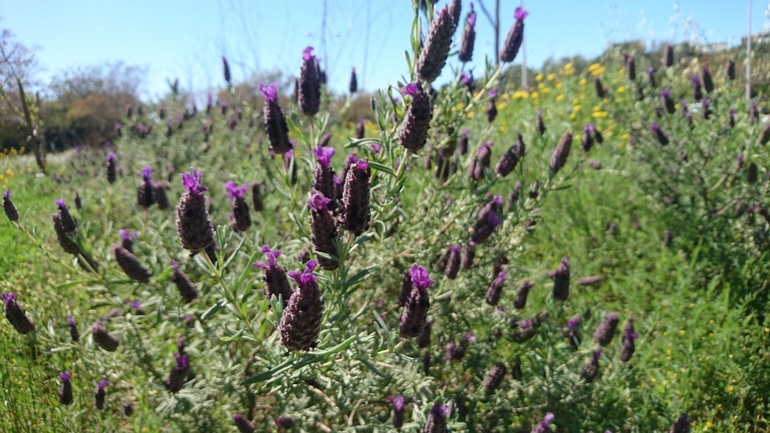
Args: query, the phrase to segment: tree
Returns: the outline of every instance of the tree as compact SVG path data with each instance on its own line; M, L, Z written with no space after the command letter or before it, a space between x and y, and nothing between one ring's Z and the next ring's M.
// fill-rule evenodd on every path
M23 124L26 137L27 147L33 150L36 162L41 171L45 172L46 168L45 139L39 131L40 122L37 98L24 90L30 88L31 81L38 66L33 50L14 40L14 36L10 30L3 29L0 34L0 96L5 101L8 108L8 113L3 115L3 120L11 118L11 123Z

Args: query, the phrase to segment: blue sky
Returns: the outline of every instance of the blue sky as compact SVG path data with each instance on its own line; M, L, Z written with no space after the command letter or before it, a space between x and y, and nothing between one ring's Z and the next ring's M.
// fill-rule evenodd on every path
M5 0L0 15L0 27L10 29L23 44L38 47L37 56L44 69L39 78L46 82L54 75L69 68L119 61L146 68L147 78L142 97L151 100L167 91L166 78L178 78L183 88L203 94L209 89L223 85L220 55L229 57L235 80L244 79L253 73L279 69L290 75L298 73L304 46L313 45L322 59L326 57L330 85L339 92L346 90L351 66L357 67L360 87L372 90L395 83L406 70L403 50L408 49L412 13L410 0L295 0L283 2L262 0L134 0L130 1L80 0L73 1ZM609 43L632 39L679 42L691 40L737 44L747 28L748 0L590 0L523 0L530 14L526 20L525 42L528 65L538 67L548 58L580 54L588 57L598 55ZM477 37L473 63L481 70L485 55L493 56L492 28L477 6ZM766 30L769 21L765 14L769 1L752 0L752 31ZM513 22L513 10L521 0L501 0L502 39ZM324 3L326 7L326 54L321 49ZM469 0L463 0L463 17L468 10ZM440 0L438 5L443 6L449 0ZM484 0L490 8L494 0Z

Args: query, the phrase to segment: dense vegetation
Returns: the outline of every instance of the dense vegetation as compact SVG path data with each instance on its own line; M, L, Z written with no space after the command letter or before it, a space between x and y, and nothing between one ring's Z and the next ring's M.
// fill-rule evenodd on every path
M39 176L29 161L11 153L0 160L0 182L21 215L16 222L0 221L2 283L7 319L0 326L1 431L237 431L248 431L245 419L261 431L389 431L403 414L402 431L429 431L445 419L451 431L758 431L768 430L770 363L767 316L769 214L767 201L770 130L762 118L762 107L743 100L743 84L729 77L727 58L696 59L675 53L672 65L631 45L620 45L585 66L566 61L535 72L531 89L519 90L505 67L488 66L483 77L469 83L455 58L456 79L441 88L401 83L370 95L370 120L355 125L352 100L315 92L312 53L305 53L297 97L265 87L256 97L233 82L199 109L172 91L165 100L139 106L135 100L106 103L122 126L108 144L84 146ZM414 81L431 75L420 53L447 41L419 44L433 14L416 10L411 59L404 74ZM272 123L271 103L283 107L294 149L287 153ZM211 243L202 229L192 233L176 226L192 214L209 216L216 227ZM264 296L273 281L266 274L295 270L287 296ZM329 170L341 180L329 205L311 191L322 189ZM430 124L426 142L419 139L420 109L428 103ZM429 294L428 326L411 315ZM19 305L36 328L25 335ZM190 176L192 166L203 174L204 192ZM65 228L69 212L76 221L74 230ZM338 227L321 224L329 214ZM58 234L52 223L52 212L60 222ZM312 257L321 267L305 267Z

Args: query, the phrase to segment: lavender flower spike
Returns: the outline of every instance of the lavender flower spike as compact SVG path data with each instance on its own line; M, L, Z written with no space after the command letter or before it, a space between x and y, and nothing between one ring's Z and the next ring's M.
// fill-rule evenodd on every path
M97 386L94 396L94 400L95 406L98 410L102 410L105 405L106 395L105 388L109 385L109 381L100 381Z
M255 426L247 419L241 414L236 414L233 419L235 424L238 429L240 433L254 433L256 430Z
M351 164L344 181L343 194L340 212L339 225L359 237L368 228L370 219L370 181L371 171L367 160L360 159L355 159Z
M232 212L231 216L235 230L239 232L244 232L248 230L252 223L249 210L249 207L245 199L245 194L249 187L249 185L245 182L240 188L234 181L230 181L225 184L226 192L231 201L231 208Z
M430 303L428 289L434 282L430 279L427 271L424 267L414 264L409 271L412 283L412 288L407 298L405 306L400 323L400 330L401 336L406 338L417 337L420 335L427 321L427 316Z
M313 181L313 188L324 195L324 197L335 198L335 193L334 178L335 174L334 170L331 166L331 160L335 153L334 148L321 146L313 149L313 154L315 155L318 162L314 170ZM335 209L335 203L332 203L331 210Z
M290 286L285 268L277 264L277 258L281 255L281 251L277 250L272 250L268 245L262 246L262 252L267 255L267 263L255 262L252 266L261 268L265 270L265 274L263 280L265 283L265 291L268 298L274 295L276 297L280 295L283 299L283 304L285 308L293 292Z
M508 34L504 44L500 52L500 61L507 63L512 62L515 58L522 44L524 35L524 20L528 14L527 10L517 7L514 14L515 21Z
M137 201L138 205L145 208L145 209L150 207L156 203L155 189L151 179L152 169L146 165L142 170L143 178L143 183L139 186L137 194Z
M421 81L431 83L440 75L445 64L451 46L452 38L455 28L455 24L453 19L449 12L448 7L444 7L439 14L439 16L432 21L427 38L418 58L416 62L416 68L417 75Z
M18 333L23 334L27 334L31 332L35 329L35 325L25 312L23 308L16 301L17 293L5 293L0 295L0 299L2 299L4 305L5 315L7 319Z
M59 376L62 381L62 385L59 392L59 404L64 405L70 405L73 400L73 392L71 382L71 374L69 371L65 371L59 375Z
M320 256L318 258L321 267L326 270L333 270L338 268L339 262L335 259L337 252L335 242L337 238L337 229L334 217L329 206L332 200L316 190L308 203L310 210L311 239L315 250L331 256L331 259Z
M316 278L312 272L318 264L314 259L307 263L304 271L293 270L288 274L296 281L298 288L291 297L288 304L284 310L279 327L281 344L289 350L294 351L306 351L314 347L320 331L324 305Z
M436 403L431 409L423 429L423 433L447 433L447 417L451 410L445 405L438 403Z
M613 339L619 323L619 314L616 312L606 313L604 322L598 327L594 333L594 340L602 346L607 346Z
M320 108L321 92L321 87L320 70L317 59L312 53L314 48L308 45L303 52L303 62L298 83L298 103L303 114L310 116L317 114Z
M75 320L73 316L68 316L68 322L70 335L73 342L78 342L80 337L79 331L76 324Z
M471 1L470 6L470 10L467 16L461 46L458 54L458 58L461 62L465 63L471 60L473 52L476 34L475 29L476 15L473 9L473 4Z
M404 405L405 401L404 396L400 394L396 396L392 396L388 397L389 401L393 404L393 413L392 417L393 421L393 425L396 430L400 430L403 424L404 420Z
M115 153L111 152L107 155L106 170L106 177L109 183L111 184L115 182L117 177L116 162L116 157Z
M197 292L194 285L190 280L180 269L176 261L170 259L170 264L172 267L172 280L177 288L178 291L185 303L189 303L197 297Z
M669 143L669 139L658 123L652 122L650 126L651 131L654 138L662 145L666 145Z
M402 91L403 94L412 96L412 100L405 114L399 133L399 141L402 146L416 153L424 147L427 141L432 113L430 96L424 90L419 82L408 84Z
M202 173L192 168L190 173L182 173L183 187L187 190L181 198L177 210L177 230L184 248L195 254L214 244L214 233L213 226L209 219L204 192L208 189L201 184Z
M263 109L264 129L268 137L270 148L275 154L284 154L292 149L288 134L288 127L285 116L278 100L278 82L266 86L264 83L260 83L260 88L265 100L265 104Z
M546 433L550 430L548 428L555 418L554 414L549 412L545 416L543 420L534 427L531 433Z
M15 222L19 220L19 214L11 198L11 191L7 189L3 195L3 209L5 214L10 221Z
M558 143L554 151L550 160L550 168L553 175L557 174L559 170L565 166L569 155L573 138L571 131L565 131Z
M122 246L116 246L114 249L115 258L118 264L128 277L142 283L148 283L152 273L141 265L135 255L133 254Z

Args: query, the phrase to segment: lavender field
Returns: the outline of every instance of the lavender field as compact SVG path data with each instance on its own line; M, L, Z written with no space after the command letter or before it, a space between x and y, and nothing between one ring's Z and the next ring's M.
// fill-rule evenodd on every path
M770 427L769 283L770 279L770 121L768 59L763 44L754 47L748 99L746 93L746 46L704 53L685 43L648 47L637 41L612 44L598 58L569 58L528 69L524 88L520 54L529 20L524 8L502 18L499 52L481 68L469 68L481 13L463 0L414 5L402 79L382 89L360 89L354 68L345 92L333 91L313 45L293 54L303 65L289 77L278 74L256 81L234 79L232 56L210 59L223 69L217 89L200 98L169 78L167 94L156 100L139 99L131 66L115 65L53 82L55 98L36 96L19 73L34 57L6 31L2 40L3 104L0 169L4 216L0 216L0 280L4 317L0 319L0 431L7 432L538 432L767 432Z

